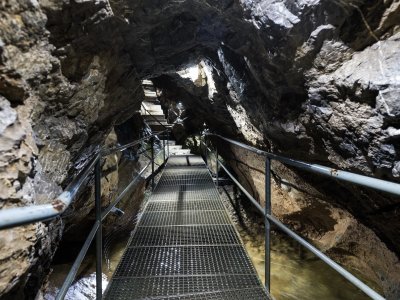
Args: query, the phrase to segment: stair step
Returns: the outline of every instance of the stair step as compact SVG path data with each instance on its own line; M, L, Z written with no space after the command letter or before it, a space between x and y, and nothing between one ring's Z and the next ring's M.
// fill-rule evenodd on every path
M187 155L191 154L191 153L190 149L186 149L172 150L170 148L170 155Z
M160 105L160 102L158 98L152 97L147 97L146 95L144 102L146 102L153 105Z
M161 105L158 104L154 105L153 103L153 105L146 103L146 105L144 105L144 108L146 108L146 110L150 112L151 111L156 111L161 112L163 111Z
M174 146L170 146L170 150L175 150L173 151L181 150L182 149L182 145L172 145Z
M142 117L151 121L151 120L155 121L155 119L160 120L162 119L166 121L166 117L163 115L165 114L163 114L159 112L160 113L154 114L142 114Z
M165 145L169 144L170 146L174 146L176 145L176 141L174 140L172 140L160 139L161 144L162 144L164 140Z
M157 102L159 101L157 97L156 96L152 97L154 96L145 95L145 100L143 100L151 103Z
M152 124L154 125L149 125L152 131L155 132L159 132L163 131L167 129L171 129L172 126L170 125L165 125L165 126L157 124Z
M145 97L148 98L157 98L157 95L155 91L144 90Z
M156 103L147 101L143 101L144 108L145 106L146 108L146 109L150 108L154 108L158 109L157 108L161 109L161 107L160 103Z
M158 135L159 139L169 140L170 141L175 143L175 140L173 134L170 133L169 136L165 133L159 133Z
M164 122L160 121L158 122L153 119L154 120L150 119L148 119L150 120L146 122L149 126L154 125L160 125L169 126L173 126L165 121Z
M165 119L165 116L163 112L164 111L141 111L141 115L144 116L163 116Z
M151 85L145 85L144 84L143 89L145 92L148 91L154 92L155 91L155 87Z
M160 114L164 115L163 111L161 107L160 105L160 107L156 108L158 107L151 107L150 109L146 107L146 110L142 110L144 114L157 114L161 115Z
M141 116L144 118L147 122L147 120L149 121L153 121L157 120L163 122L167 122L167 121L164 115L145 115L147 114Z
M145 113L141 115L144 117L153 117L157 119L166 118L164 114L163 113L153 114Z
M142 80L142 84L145 85L149 85L153 86L153 82L150 80Z

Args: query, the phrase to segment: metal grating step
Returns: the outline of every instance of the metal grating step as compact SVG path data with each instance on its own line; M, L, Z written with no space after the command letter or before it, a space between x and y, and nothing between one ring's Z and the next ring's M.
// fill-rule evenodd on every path
M183 178L194 178L192 177L201 178L212 178L209 172L202 167L184 167L186 168L179 167L175 167L173 168L169 168L164 170L163 175L161 179L165 178L164 177L169 179L174 178L182 179Z
M152 212L159 211L157 212L166 211L171 211L169 212L177 211L181 211L192 210L196 211L203 210L224 210L224 205L219 201L215 200L193 201L189 200L185 201L153 201L155 200L149 202L146 208L146 212Z
M202 178L198 177L200 178L186 178L188 179L183 178L179 179L180 178L173 178L167 179L169 178L163 178L163 179L159 181L159 185L165 186L166 185L172 186L189 185L208 185L211 187L215 186L214 185L213 181L210 177L208 178Z
M211 178L209 172L204 170L204 168L191 167L189 168L174 168L173 170L169 169L165 170L162 177L164 178L173 179L195 178L203 178L201 179L207 178Z
M165 298L151 298L155 300L157 299L174 300L238 300L259 299L263 299L267 298L264 290L260 287L256 288L240 289L236 289L221 291L192 294L173 296Z
M186 175L177 174L171 175L167 173L160 179L160 183L161 182L165 180L179 180L177 181L184 180L208 180L212 181L212 177L209 174L205 173L202 174L197 172L192 172L192 174L184 174Z
M204 166L205 164L204 160L200 157L199 156L187 155L176 155L178 156L173 156L168 159L167 168L169 167L178 166Z
M229 290L241 288L251 290L255 290L260 288L257 276L253 275L214 275L210 276L168 276L146 277L122 278L113 279L109 293L113 295L112 299L117 300L144 299L164 299L171 296L203 293L220 292L224 290ZM263 299L261 298L253 298L247 297L246 300L255 299Z
M164 246L197 245L218 245L229 244L231 245L235 244L240 245L240 241L236 232L232 225L219 225L217 226L206 225L202 226L182 226L160 227L138 227L131 239L129 247L155 246L153 245Z
M164 169L163 175L167 176L168 175L181 175L200 174L209 174L209 171L203 166L189 166L191 167L185 166L178 166L171 168L172 167L166 168Z
M192 155L190 151L190 149L170 149L170 155Z
M144 212L141 217L140 221L139 226L164 226L187 225L198 225L207 224L212 225L231 224L229 219L225 211L179 211L177 212Z
M164 189L163 188L164 192L153 193L152 198L151 196L151 201L178 201L182 202L189 201L196 201L213 200L218 199L218 194L214 191L210 191L206 193L202 193L195 191L169 191Z
M227 290L212 292L198 293L183 295L173 296L165 298L151 298L155 300L157 299L174 300L230 300L237 300L260 299L265 299L266 295L263 289L259 287L252 287L254 288L241 289L237 289Z
M254 274L255 271L244 249L240 244L236 246L192 246L170 247L149 247L127 248L127 249L113 277L140 277L153 276L176 275L193 275L230 274Z
M156 189L154 190L153 195L164 194L174 194L182 196L184 196L184 194L192 194L193 192L197 194L202 194L203 197L207 199L218 199L219 195L215 188L215 186L210 184L207 184L203 185L175 185L177 186L171 185L173 186L165 185L157 185Z

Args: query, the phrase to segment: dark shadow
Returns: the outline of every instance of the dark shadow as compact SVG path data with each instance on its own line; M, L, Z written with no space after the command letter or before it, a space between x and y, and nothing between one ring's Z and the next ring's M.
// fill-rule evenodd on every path
M222 188L228 199L234 210L236 215L237 215L238 221L241 227L242 227L247 230L247 228L246 224L243 219L243 217L240 210L240 197L237 197L237 190L236 186L233 186L233 192L235 196L234 199L231 196L224 186Z
M177 203L178 207L182 208L184 204L184 197L186 190L185 185L179 185L178 192L178 201ZM178 210L176 216L176 221L178 221L174 224L183 224L184 216L184 211L182 210Z

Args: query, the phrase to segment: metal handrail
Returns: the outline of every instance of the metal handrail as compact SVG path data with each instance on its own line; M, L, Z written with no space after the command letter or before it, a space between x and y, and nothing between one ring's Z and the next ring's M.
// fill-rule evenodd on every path
M50 203L46 204L28 206L5 209L0 210L0 230L14 227L40 221L46 221L54 218L63 213L70 205L80 189L80 188L100 159L99 153L97 153L91 161L79 173L59 196Z
M40 221L46 221L54 218L63 213L70 205L75 198L83 184L90 174L95 166L99 161L101 157L107 156L119 151L121 151L141 143L142 142L156 136L157 135L153 134L148 136L127 144L113 148L100 150L97 147L96 153L92 159L74 178L71 182L59 196L50 203L44 204L13 208L0 210L0 230L14 227Z
M36 205L0 210L0 230L14 227L36 222L50 220L62 214L71 204L78 194L83 184L94 169L95 179L95 210L96 220L68 274L63 284L56 297L57 300L63 299L72 283L87 252L94 238L96 237L96 299L102 299L102 222L112 210L117 205L150 165L152 165L152 171L151 180L154 187L154 166L156 157L162 152L164 153L164 165L166 161L166 148L167 148L169 158L169 143L166 147L164 142L161 150L155 155L154 152L154 139L158 134L153 134L146 137L124 145L109 149L100 150L98 146L93 157L84 167L59 196L49 204ZM151 145L151 158L149 162L107 208L103 212L101 206L101 158L136 145L150 139ZM166 133L169 137L169 131L167 130L160 133Z
M123 199L126 194L143 174L153 161L151 159L142 169L138 174L128 185L107 208L100 212L100 220L96 220L96 221L91 230L85 241L83 246L79 254L73 264L60 290L57 295L56 300L60 300L64 298L69 288L73 282L75 278L81 264L95 236L96 232L98 232L99 228L108 215L117 204ZM96 299L102 299L98 291ZM164 150L162 149L154 156L156 157ZM102 272L100 268L100 275ZM97 278L97 271L96 276Z
M138 174L131 182L119 195L114 201L114 202L109 205L102 213L102 217L101 220L103 221L112 210L124 197L130 189L142 175L152 162L153 161L149 161L148 164L146 164ZM160 152L164 150L160 150L155 157L157 157Z
M106 156L122 151L139 144L153 137L155 137L168 131L169 130L165 130L160 132L159 132L149 135L138 140L136 140L130 143L119 146L113 147L115 148L103 149L102 152L102 156Z
M307 171L320 174L326 176L364 186L379 190L397 195L400 195L400 184L367 176L324 166L317 164L313 164L289 158L264 151L237 141L215 134L205 133L206 136L215 136L231 143L260 155L262 155L270 159L279 161L285 164Z
M203 143L205 147L206 165L208 161L208 151L212 152L205 141L205 136L214 136L222 139L240 147L266 157L265 164L265 207L263 208L257 201L239 182L218 158L218 153L216 149L216 166L217 170L216 175L218 185L218 166L220 165L222 168L232 180L241 190L257 209L264 216L265 228L265 282L267 291L270 292L270 222L272 223L315 255L341 275L371 298L378 300L386 299L371 288L331 259L274 217L272 216L271 205L271 160L274 159L279 161L302 169L308 171L336 178L342 180L392 193L398 195L400 192L400 184L377 179L344 171L334 169L318 165L306 163L270 153L231 139L226 138L216 134L205 133ZM367 184L359 181L366 178L368 179ZM384 181L385 185L377 187L377 183L382 184ZM355 176L355 179L350 176Z

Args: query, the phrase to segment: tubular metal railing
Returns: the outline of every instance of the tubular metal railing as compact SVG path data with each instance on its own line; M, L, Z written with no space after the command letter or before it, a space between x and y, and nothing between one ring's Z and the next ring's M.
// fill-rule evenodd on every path
M162 126L164 130L160 133L159 134L165 133L167 134L166 139L167 137L167 142L168 154L169 152L169 139L170 129L159 121L153 114L151 114L149 110L147 110L143 103L141 105L144 110L146 114L145 115L149 116L154 120L160 125ZM165 138L162 139L163 143L163 149L165 146ZM164 153L164 161L165 159L165 151ZM154 183L155 182L151 183L154 184Z
M206 137L211 136L225 141L229 143L265 157L265 207L262 207L252 195L244 188L223 163L219 160L217 147L215 147L216 178L216 183L218 187L218 168L221 167L264 217L265 229L265 283L267 291L270 292L270 263L271 265L270 239L271 223L307 249L315 255L371 298L378 300L386 299L331 259L274 217L271 210L271 160L275 160L300 169L360 185L397 195L400 195L400 184L374 178L331 168L316 164L312 164L292 159L267 152L234 140L215 134L209 133L205 133L201 142L204 146L205 152L205 160L208 167L208 151L213 151L208 147Z
M154 187L154 178L155 170L154 168L155 160L162 151L164 164L169 156L169 148L167 142L167 149L164 142L162 148L156 155L154 152L154 141L157 135L153 134L130 143L110 149L101 150L98 148L96 153L93 158L79 173L70 184L66 187L65 191L49 204L35 205L23 207L0 210L0 230L19 226L31 223L43 221L48 221L62 214L78 196L79 192L91 173L94 172L95 198L95 222L69 272L65 280L56 297L57 300L64 298L75 277L84 258L94 238L96 237L96 299L102 299L102 223L108 215L124 197L151 164L152 166L152 171L151 175L152 187ZM103 210L101 206L101 158L129 148L142 143L150 140L151 160L142 168L138 174L116 198L112 203ZM169 132L164 131L158 134L167 134L169 137Z

